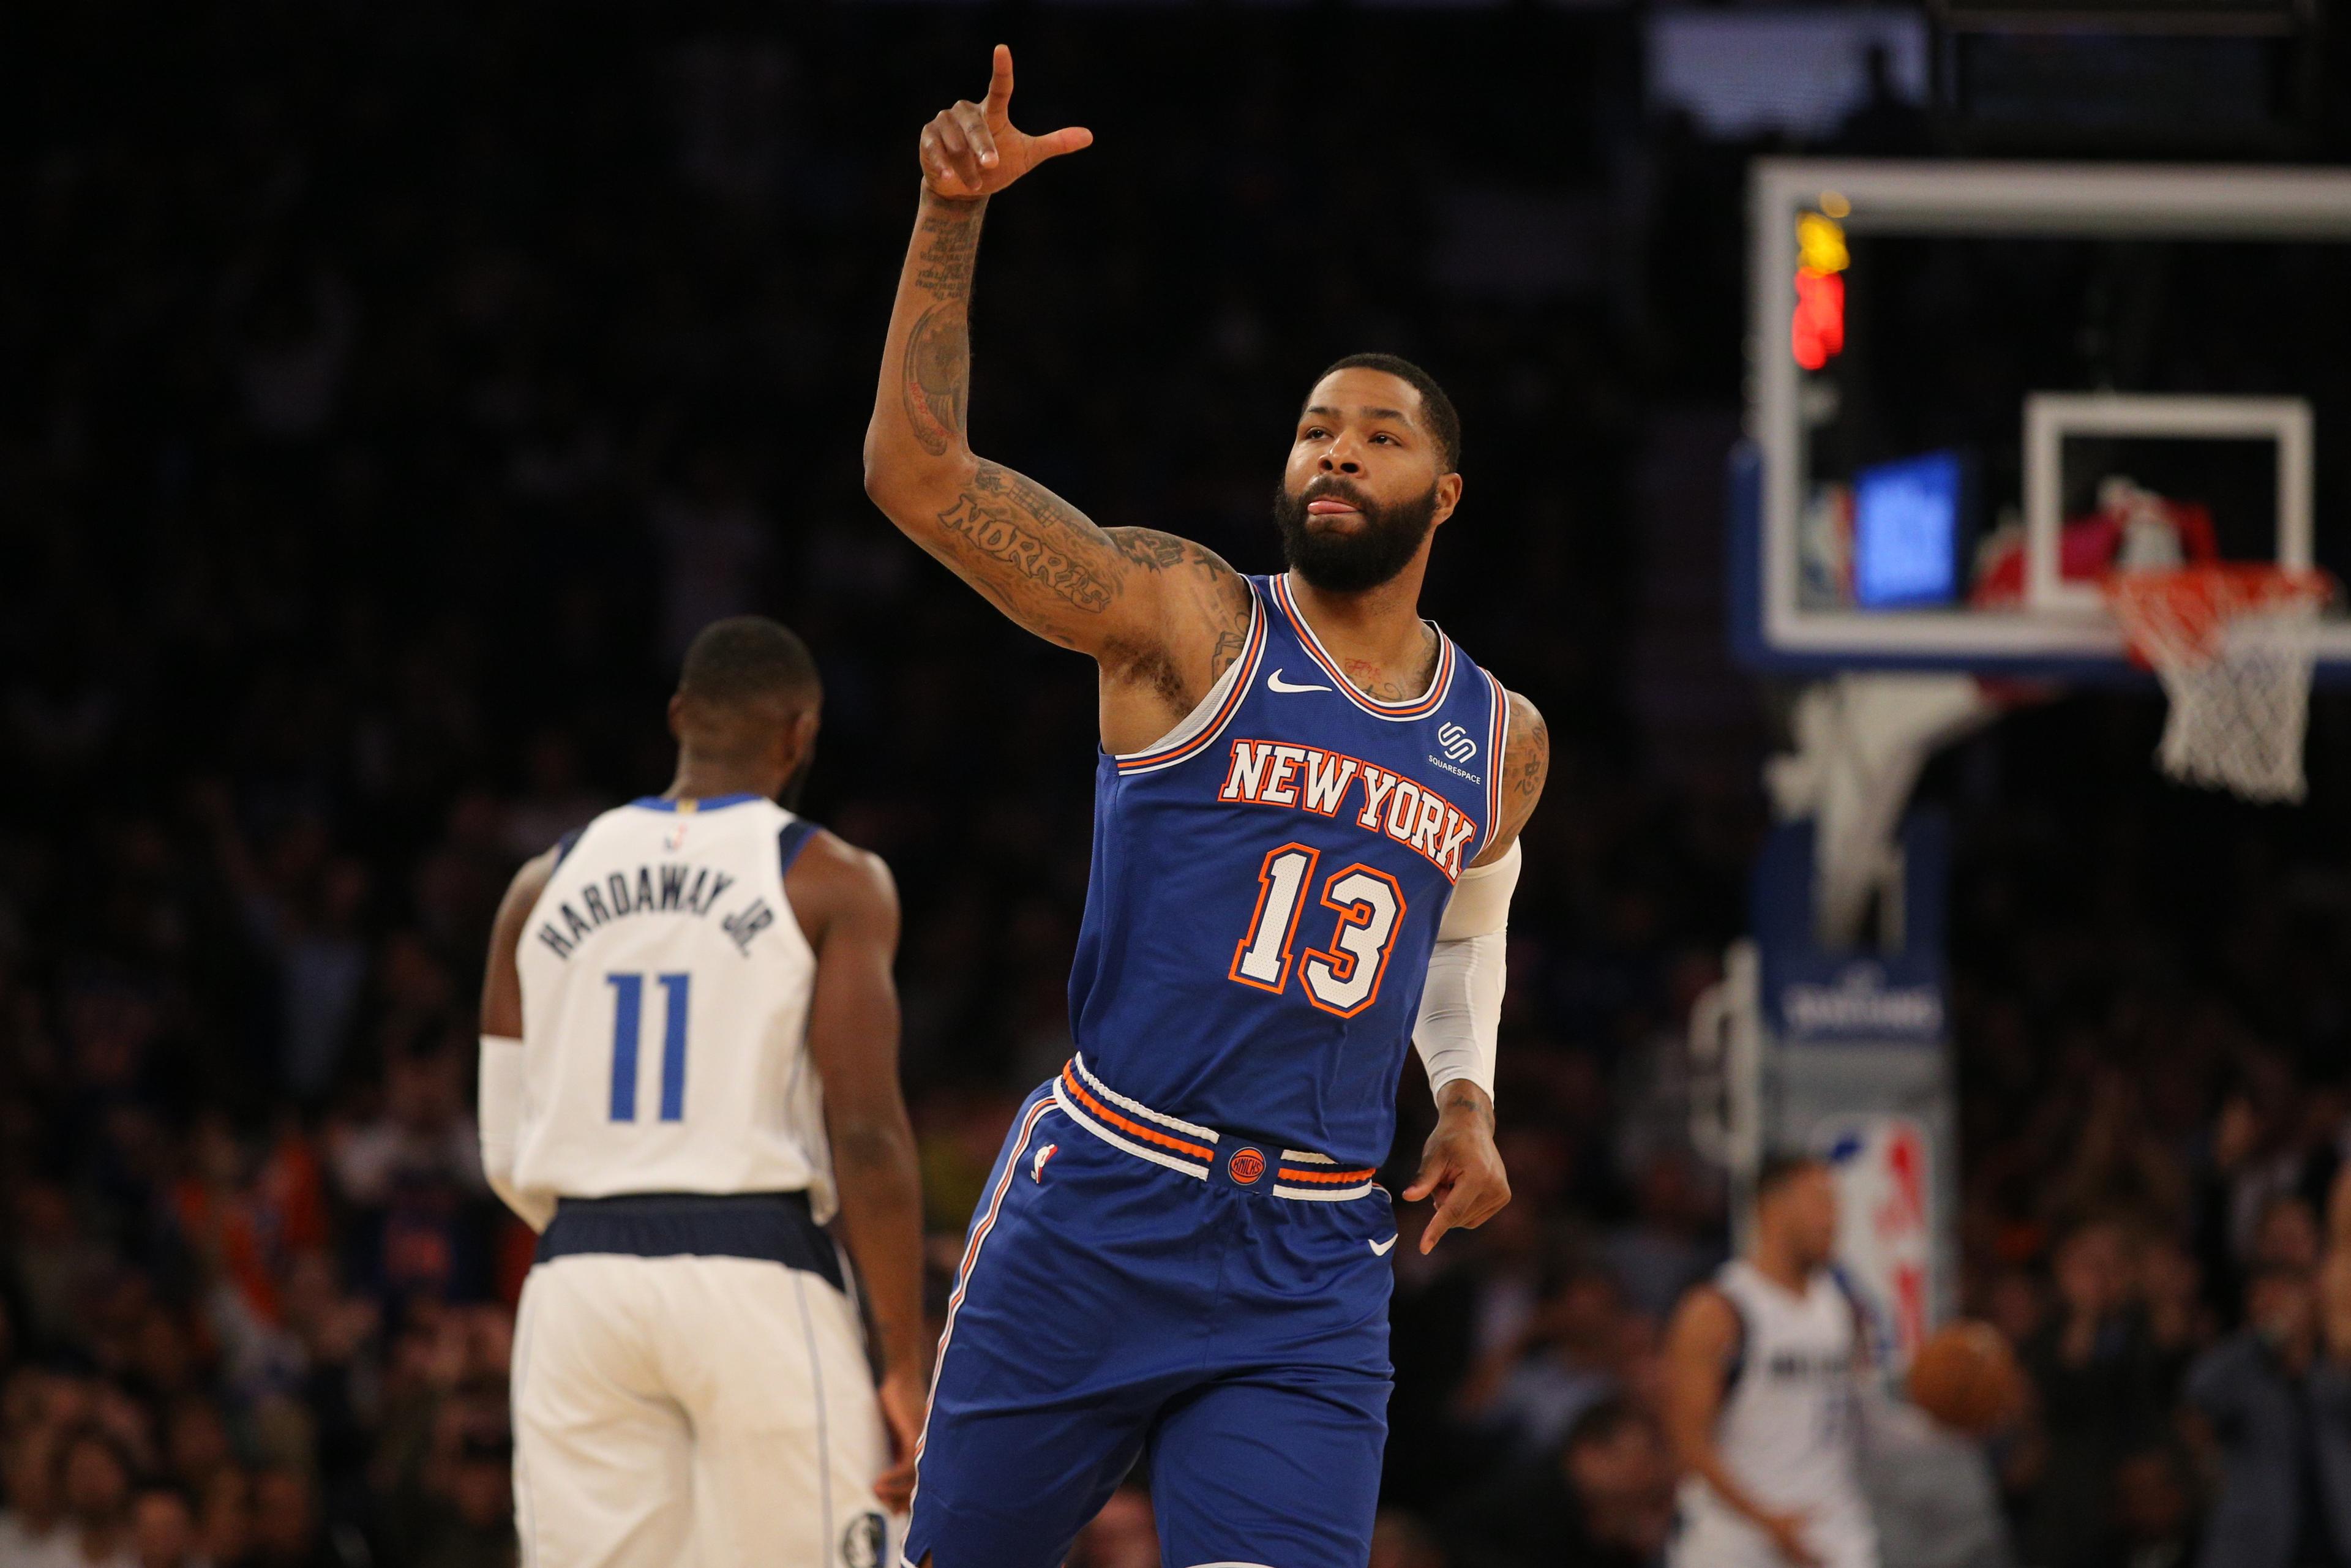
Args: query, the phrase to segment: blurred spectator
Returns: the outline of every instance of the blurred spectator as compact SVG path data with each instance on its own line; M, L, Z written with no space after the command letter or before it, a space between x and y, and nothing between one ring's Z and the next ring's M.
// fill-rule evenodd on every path
M2197 1554L2195 1480L2188 1459L2174 1443L2165 1440L2127 1456L2116 1466L2109 1542L2098 1560L2099 1568L2189 1568Z
M1595 1568L1638 1568L1657 1560L1674 1521L1674 1475L1662 1434L1653 1416L1625 1399L1605 1398L1583 1411L1555 1451L1472 1495L1447 1514L1444 1538L1454 1562L1483 1568L1535 1568L1563 1563Z
M63 1440L60 1457L64 1513L62 1550L54 1560L78 1568L135 1568L131 1529L131 1468L114 1440L93 1427L68 1434Z
M2008 1568L2014 1562L2000 1486L1980 1438L1946 1427L1914 1405L1872 1399L1865 1409L1862 1475L1878 1530L1880 1562L1907 1568Z
M250 1476L239 1468L226 1467L214 1473L199 1500L198 1533L204 1558L219 1568L246 1563L254 1542L253 1489Z
M2287 1568L2351 1560L2351 1371L2322 1359L2315 1294L2308 1273L2280 1264L2259 1267L2246 1288L2245 1326L2213 1347L2190 1370L2186 1387L2189 1428L2205 1447L2219 1475L2219 1492L2203 1535L2199 1562L2207 1568Z
M1706 1236L1708 1216L1690 1156L1677 1149L1652 1155L1642 1166L1635 1188L1635 1219L1610 1233L1605 1249L1606 1258L1631 1307L1662 1324L1687 1288L1709 1275L1722 1260L1721 1252Z
M2174 1238L2157 1236L2146 1239L2138 1250L2138 1284L2158 1386L2165 1402L2174 1399L2189 1362L2218 1335L2216 1318L2206 1301L2201 1270L2186 1246Z
M138 1568L210 1568L208 1562L199 1552L194 1513L187 1494L174 1486L151 1486L141 1490L132 1507L132 1553Z
M272 1468L262 1470L253 1479L251 1548L242 1561L252 1568L350 1568L329 1544L315 1482L305 1473L290 1468Z
M57 1431L45 1421L12 1414L13 1427L5 1435L5 1448L0 1448L0 1485L5 1485L7 1508L0 1515L0 1568L31 1568L53 1561L63 1561L70 1531L58 1472L62 1457Z
M517 1555L512 1525L513 1443L501 1408L477 1400L439 1441L426 1482L428 1492L413 1561L422 1568L512 1568Z
M2160 1429L2163 1409L2143 1316L2134 1303L2127 1234L2117 1221L2096 1219L2078 1225L2061 1239L2055 1250L2056 1312L2024 1350L2024 1364L2039 1397L2042 1450L2022 1543L2026 1562L2050 1568L2069 1568L2087 1562L2099 1547L2116 1462L2147 1432Z
M561 728L549 727L533 736L528 754L527 792L507 805L503 841L507 855L517 862L537 855L557 842L567 831L583 826L613 802L588 788L581 777L577 747L572 737Z
M1553 1449L1585 1412L1621 1390L1628 1357L1647 1347L1633 1337L1637 1332L1625 1321L1620 1291L1612 1274L1581 1264L1569 1270L1543 1297L1516 1333L1487 1353L1471 1372L1459 1395L1460 1406L1475 1419L1504 1435L1510 1455L1521 1459Z
M1447 1559L1417 1517L1399 1510L1383 1507L1375 1518L1366 1568L1448 1568Z
M684 486L658 495L652 508L652 532L663 550L665 564L661 647L671 663L681 655L695 632L716 620L758 611L763 606L758 589L776 531L750 492L737 459L715 444L705 444L690 455Z

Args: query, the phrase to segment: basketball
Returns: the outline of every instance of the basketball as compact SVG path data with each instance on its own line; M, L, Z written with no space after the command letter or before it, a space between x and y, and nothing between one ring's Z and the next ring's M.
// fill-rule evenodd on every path
M1913 1361L1907 1378L1910 1399L1943 1425L1972 1436L1983 1436L1997 1428L2014 1413L2022 1394L2022 1374L2005 1338L1987 1322L1964 1319L1946 1325L1930 1336Z

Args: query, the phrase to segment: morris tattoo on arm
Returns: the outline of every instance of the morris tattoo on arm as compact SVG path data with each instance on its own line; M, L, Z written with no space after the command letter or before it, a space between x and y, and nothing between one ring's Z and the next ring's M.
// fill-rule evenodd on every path
M940 528L982 557L1011 569L1026 582L1046 590L1075 610L1093 616L1104 612L1119 596L1121 582L1102 571L1099 559L1108 537L1042 486L998 465L982 462L969 485L936 519ZM1006 589L999 573L977 572L1001 592Z
M1148 528L1105 531L1041 485L971 452L967 437L972 366L970 316L973 279L986 202L949 200L926 191L901 274L866 449L867 492L898 526L1019 623L1052 642L1095 655L1111 680L1149 685L1180 713L1234 661L1245 643L1253 598L1245 582L1211 551Z

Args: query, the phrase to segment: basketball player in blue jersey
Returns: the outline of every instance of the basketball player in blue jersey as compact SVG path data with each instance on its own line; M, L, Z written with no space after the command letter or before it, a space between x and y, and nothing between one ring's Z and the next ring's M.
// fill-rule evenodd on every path
M1544 783L1548 746L1541 718L1416 612L1432 538L1460 501L1458 417L1426 373L1386 355L1343 360L1312 386L1295 425L1276 510L1288 573L1248 579L1195 543L1144 528L1102 529L1043 487L967 445L968 308L986 203L1040 162L1092 142L1082 129L1029 137L1010 126L1011 57L999 47L986 101L956 103L923 131L921 214L899 284L865 455L868 492L901 528L1023 626L1097 661L1101 742L1090 890L1070 988L1076 1056L1023 1107L970 1227L937 1355L905 1559L916 1568L1050 1568L1138 1458L1146 1458L1167 1568L1361 1568L1368 1558L1392 1375L1386 1347L1395 1216L1374 1176L1393 1141L1395 1086L1409 1042L1419 1044L1440 1113L1407 1199L1437 1198L1421 1243L1482 1222L1509 1199L1492 1136L1491 1075L1517 838Z

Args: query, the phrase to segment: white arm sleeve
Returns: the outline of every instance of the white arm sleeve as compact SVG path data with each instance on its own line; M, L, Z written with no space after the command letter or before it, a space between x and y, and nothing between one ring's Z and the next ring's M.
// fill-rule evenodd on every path
M554 1195L518 1188L514 1178L517 1138L522 1105L525 1060L523 1041L513 1038L481 1036L477 1115L483 1166L487 1183L505 1204L536 1231L543 1231L554 1214Z
M1505 987L1508 911L1522 862L1520 847L1515 841L1502 858L1488 866L1468 868L1459 878L1445 914L1429 964L1414 1038L1436 1095L1455 1080L1467 1079L1490 1095L1493 1090L1500 1007Z

